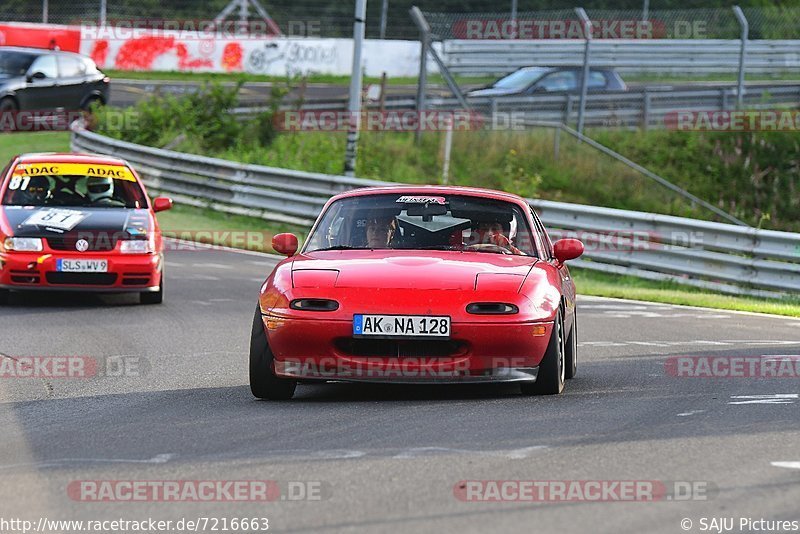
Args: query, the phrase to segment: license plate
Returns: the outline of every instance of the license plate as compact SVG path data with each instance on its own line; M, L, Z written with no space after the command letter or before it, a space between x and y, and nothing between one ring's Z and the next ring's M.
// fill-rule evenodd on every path
M57 262L57 266L56 270L60 272L88 272L105 273L108 269L108 260L84 259L59 259Z
M353 336L393 337L425 337L450 338L450 316L415 316L355 314L353 324Z

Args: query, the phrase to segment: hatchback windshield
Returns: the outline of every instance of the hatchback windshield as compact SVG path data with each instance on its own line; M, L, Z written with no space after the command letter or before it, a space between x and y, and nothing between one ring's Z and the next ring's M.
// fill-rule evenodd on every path
M521 209L514 203L478 197L453 195L425 195L410 193L361 196L340 199L331 205L309 237L304 251L363 249L401 249L456 250L502 254L535 255L535 250L527 221Z
M147 206L146 198L141 188L129 169L123 166L47 163L43 164L20 164L14 169L3 198L3 205L32 206L106 207L113 208L143 208Z

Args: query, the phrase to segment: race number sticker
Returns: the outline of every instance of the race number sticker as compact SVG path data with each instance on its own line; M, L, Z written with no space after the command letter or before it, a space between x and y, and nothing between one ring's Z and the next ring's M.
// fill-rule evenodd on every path
M71 230L84 219L88 216L88 214L77 210L61 209L43 209L36 212L26 219L22 224L34 226L44 226L60 230L67 231Z
M120 165L86 164L69 163L29 163L17 165L12 174L17 177L73 175L80 176L87 176L108 177L119 180L134 181L136 180L128 166Z

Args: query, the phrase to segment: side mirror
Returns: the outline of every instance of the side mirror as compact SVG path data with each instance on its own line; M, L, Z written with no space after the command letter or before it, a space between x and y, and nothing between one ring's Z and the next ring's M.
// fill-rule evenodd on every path
M584 246L582 242L576 239L569 238L565 239L561 239L554 244L554 255L558 262L562 263L577 258L583 254L584 250Z
M296 252L298 248L298 239L293 233L282 233L274 236L272 240L272 247L277 253L288 256L293 256Z
M47 76L42 72L38 71L34 73L27 76L27 80L28 82L32 82L34 80L38 80L45 79Z
M158 212L168 210L172 208L173 204L173 200L168 197L156 197L153 201L153 208L154 212Z

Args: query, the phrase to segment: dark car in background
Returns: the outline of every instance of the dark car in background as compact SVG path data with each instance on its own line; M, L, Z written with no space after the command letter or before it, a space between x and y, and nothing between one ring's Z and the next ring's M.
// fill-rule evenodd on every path
M16 111L61 109L68 110L88 109L93 103L106 104L108 100L110 79L98 68L92 59L76 53L32 48L10 47L0 47L0 112Z
M581 89L583 72L581 67L549 67L532 66L521 68L499 79L489 86L467 92L467 96L472 97L505 96L523 96L546 93L580 93ZM589 92L609 92L628 91L627 86L617 72L611 69L591 68L589 72L588 87Z

